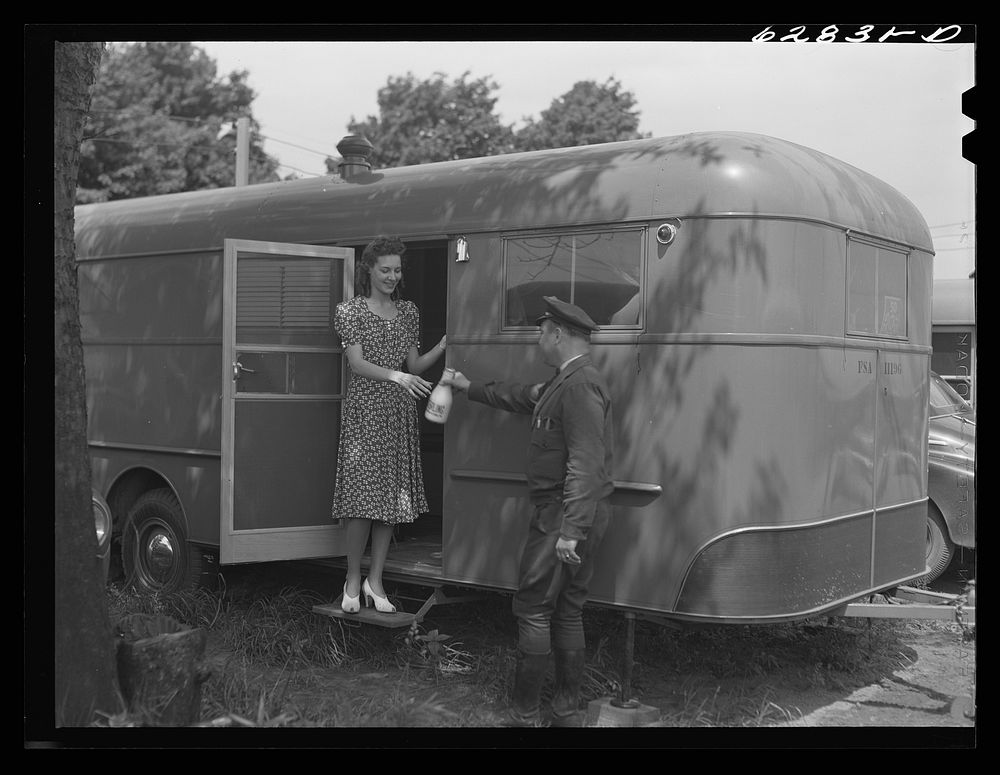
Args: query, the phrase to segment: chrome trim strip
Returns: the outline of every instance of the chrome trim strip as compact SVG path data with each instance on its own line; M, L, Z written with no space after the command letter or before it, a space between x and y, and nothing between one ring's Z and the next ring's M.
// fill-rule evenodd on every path
M343 401L345 396L337 394L291 394L277 393L273 394L267 393L246 393L237 391L234 396L235 401L270 401L274 400L291 401Z
M229 529L229 535L251 536L260 535L271 535L287 533L298 533L304 530L325 532L334 531L341 531L345 529L344 520L331 520L328 524L302 525L298 525L268 528ZM304 560L315 559L311 557L305 557Z
M155 346L190 345L195 346L222 346L222 338L190 337L172 337L154 338L132 337L110 337L106 338L92 337L86 337L81 340L83 345L126 346L132 345ZM344 352L342 347L298 345L263 344L265 345L249 344L242 347L237 346L237 350L241 352L297 352L327 354L338 354Z
M203 255L214 255L224 253L224 245L167 250L99 255L85 255L76 257L77 262L85 262L114 261L132 259L156 258L168 256ZM355 239L329 241L327 240L312 242L280 243L266 242L257 244L276 245L293 244L308 247L353 249L349 246L356 244L366 244L378 235L374 233L368 236L359 236ZM437 232L411 232L406 237L407 241L419 239L421 241L448 241L454 236ZM234 240L244 244L248 241ZM242 244L239 249L244 249Z
M926 503L929 499L926 497L899 504L895 504L868 509L813 521L768 525L747 526L733 529L717 535L703 543L694 554L695 558L705 551L708 547L721 540L741 533L764 532L791 530L822 526L838 522L865 517L909 507L922 503Z
M733 529L717 535L707 540L693 553L695 557L703 553L707 548L721 540L738 534L792 530L829 525L837 522L866 517L873 515L875 509L867 509L847 514L823 518L819 520L781 524L747 526Z
M475 480L479 479L497 481L526 484L527 478L525 474L510 472L464 469L456 469L451 471L449 475L455 479Z
M132 451L147 452L155 454L164 454L221 458L221 450L213 450L193 448L178 448L154 445L136 444L120 442L90 440L87 445L92 448L107 449L116 449Z
M531 233L535 231L558 230L570 228L601 228L605 226L625 227L634 224L648 224L668 218L678 218L684 221L699 219L736 219L790 221L820 225L847 234L852 234L877 241L881 244L903 247L935 255L933 246L923 247L886 238L835 222L823 219L784 214L730 211L724 213L702 214L654 213L640 215L611 222L606 221L554 223L519 232ZM171 255L218 254L223 252L224 244L164 251L114 254L98 256L87 255L77 256L76 261L93 261L156 257ZM416 229L400 236L404 239L426 241L451 240L455 235ZM337 241L303 242L298 244L314 247L340 247L344 241L354 244L367 243L374 235L364 238L360 236ZM496 227L468 233L479 235L504 235L512 232L509 227Z
M343 347L316 346L302 345L294 345L246 344L236 343L235 350L240 353L265 352L290 352L301 353L338 354L344 352Z
M221 337L214 338L204 337L171 337L155 338L133 337L83 337L81 340L84 345L126 346L131 345L158 346L185 345L212 346L221 346L222 342Z
M156 258L168 256L200 255L205 254L220 254L224 251L222 245L214 247L201 247L133 253L127 253L100 255L79 255L75 257L78 262L89 262L112 261L130 259Z
M525 474L484 470L464 469L456 469L448 473L453 479L470 480L499 481L515 484L527 484L527 478ZM616 481L613 484L616 492L631 492L659 496L662 492L662 486L654 483Z
M877 505L879 486L879 470L881 462L880 449L880 407L882 403L879 399L880 387L884 387L881 373L883 369L883 353L877 350L875 354L874 396L872 412L873 444L873 458L870 465L872 476L871 501L873 512L870 529L869 584L874 584L876 568L876 532L877 526L874 516ZM845 315L848 306L845 301Z
M929 499L929 496L902 503L885 506L876 507L876 514L897 510L927 503Z
M726 346L781 346L826 347L849 350L876 350L927 355L932 353L932 347L879 339L844 338L835 336L805 335L676 333L672 334L648 334L630 333L603 329L592 334L591 344L657 345L664 344L689 345L694 344L714 344ZM449 335L449 345L516 345L537 343L537 329L524 329L520 331L509 331L488 335Z

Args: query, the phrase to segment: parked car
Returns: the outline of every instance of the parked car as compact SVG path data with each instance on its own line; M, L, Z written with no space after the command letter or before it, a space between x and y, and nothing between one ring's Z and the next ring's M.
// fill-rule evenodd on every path
M97 556L100 562L102 584L107 582L111 558L112 526L112 518L110 509L105 500L96 490L92 490L92 509L94 517L98 544L98 551Z
M972 553L975 549L975 465L976 413L972 406L935 372L930 373L928 465L927 565L930 571L920 581L929 582L935 580L945 572L957 554L966 551Z

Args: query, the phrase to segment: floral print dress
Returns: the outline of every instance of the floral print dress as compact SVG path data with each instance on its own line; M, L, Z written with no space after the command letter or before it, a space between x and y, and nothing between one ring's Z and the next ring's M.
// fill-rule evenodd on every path
M345 400L340 436L332 519L359 518L376 520L390 524L409 523L428 510L423 481L419 445L419 422L416 399L395 382L375 380L353 373ZM359 296L337 305L333 324L345 346L361 344L363 358L370 363L392 370L401 370L411 346L419 347L419 313L415 303L405 300L396 300L397 316L390 320L370 311L364 296Z

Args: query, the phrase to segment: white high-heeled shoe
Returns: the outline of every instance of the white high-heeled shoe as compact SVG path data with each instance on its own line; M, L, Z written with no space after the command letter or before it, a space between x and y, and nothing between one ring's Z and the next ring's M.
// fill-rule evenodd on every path
M348 596L346 591L347 583L345 580L341 605L342 610L346 613L358 613L360 609L360 594L353 597Z
M397 608L389 601L387 597L381 597L375 594L366 578L363 583L362 589L366 599L366 606L371 607L374 600L374 606L377 611L384 613L395 613Z

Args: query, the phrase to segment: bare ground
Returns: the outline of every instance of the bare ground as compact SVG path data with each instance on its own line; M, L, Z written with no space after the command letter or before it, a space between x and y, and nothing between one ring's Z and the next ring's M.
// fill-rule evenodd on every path
M801 696L790 690L783 699L785 703L802 711L802 716L776 726L814 727L975 727L975 641L965 641L958 626L924 622L908 624L901 633L905 662L890 674L849 692L839 691L809 692Z

